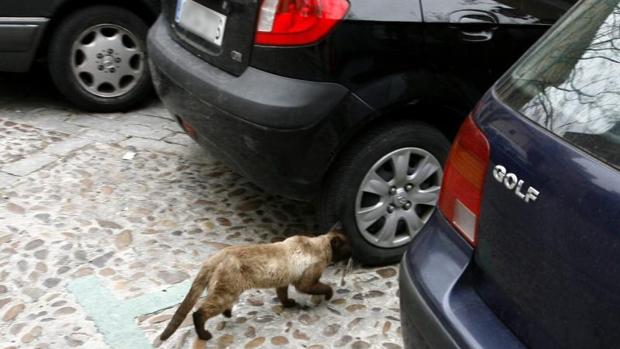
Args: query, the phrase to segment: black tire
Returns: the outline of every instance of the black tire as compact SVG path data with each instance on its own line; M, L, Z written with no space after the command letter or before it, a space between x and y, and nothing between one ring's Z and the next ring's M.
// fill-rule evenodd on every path
M57 27L52 35L48 53L48 69L55 84L62 94L77 106L88 111L97 112L113 112L126 111L146 101L152 93L152 85L145 54L142 64L144 72L131 89L122 95L114 97L101 97L89 92L81 86L74 74L71 66L72 56L72 46L82 32L94 26L101 24L113 24L124 28L133 34L137 39L140 46L146 55L146 39L148 27L145 21L130 11L121 7L102 5L97 5L78 10L62 20L61 24Z
M354 213L357 193L363 179L374 164L386 155L400 148L413 147L420 148L432 154L442 165L445 161L451 145L449 140L438 130L430 125L419 122L403 121L396 121L368 131L356 138L338 159L326 182L319 201L319 224L324 228L332 226L337 221L342 222L351 242L354 259L368 266L380 266L398 262L406 249L407 245L400 246L395 248L382 248L369 243L363 236L358 229Z

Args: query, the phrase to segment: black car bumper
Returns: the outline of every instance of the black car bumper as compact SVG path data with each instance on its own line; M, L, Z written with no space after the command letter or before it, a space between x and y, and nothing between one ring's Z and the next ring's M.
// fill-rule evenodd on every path
M406 348L416 349L423 348L526 348L495 315L477 294L470 278L470 272L473 249L466 243L443 217L442 213L436 212L431 220L423 229L413 242L402 260L400 274L400 299L402 331Z
M173 39L169 25L161 17L149 32L148 45L152 71L156 89L167 108L175 115L191 125L197 131L196 140L237 171L268 191L297 199L310 199L315 195L325 173L342 140L340 129L346 122L336 120L339 116L353 113L359 115L369 112L369 108L343 86L333 83L313 82L282 77L249 67L238 77L229 74L206 62L186 50Z
M27 71L30 67L35 57L42 37L48 22L48 18L14 17L0 17L0 71L19 72Z

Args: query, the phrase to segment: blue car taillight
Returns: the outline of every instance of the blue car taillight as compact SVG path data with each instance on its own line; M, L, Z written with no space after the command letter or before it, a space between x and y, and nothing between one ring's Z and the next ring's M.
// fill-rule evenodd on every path
M483 186L489 162L490 148L488 141L482 132L477 126L470 114L463 124L456 138L445 166L444 177L439 202L439 209L447 219L472 245L476 244L478 222L480 214Z

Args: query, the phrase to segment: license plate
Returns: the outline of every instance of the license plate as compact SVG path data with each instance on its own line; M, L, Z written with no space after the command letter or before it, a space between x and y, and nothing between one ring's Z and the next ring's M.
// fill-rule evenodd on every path
M179 0L177 4L175 20L181 27L218 46L222 44L227 17L192 0Z

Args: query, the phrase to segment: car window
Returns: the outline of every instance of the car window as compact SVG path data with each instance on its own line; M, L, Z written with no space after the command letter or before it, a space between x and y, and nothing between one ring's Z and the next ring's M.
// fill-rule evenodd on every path
M590 0L583 2L563 20L549 36L500 81L496 90L499 97L509 106L556 134L614 166L620 169L620 0Z

